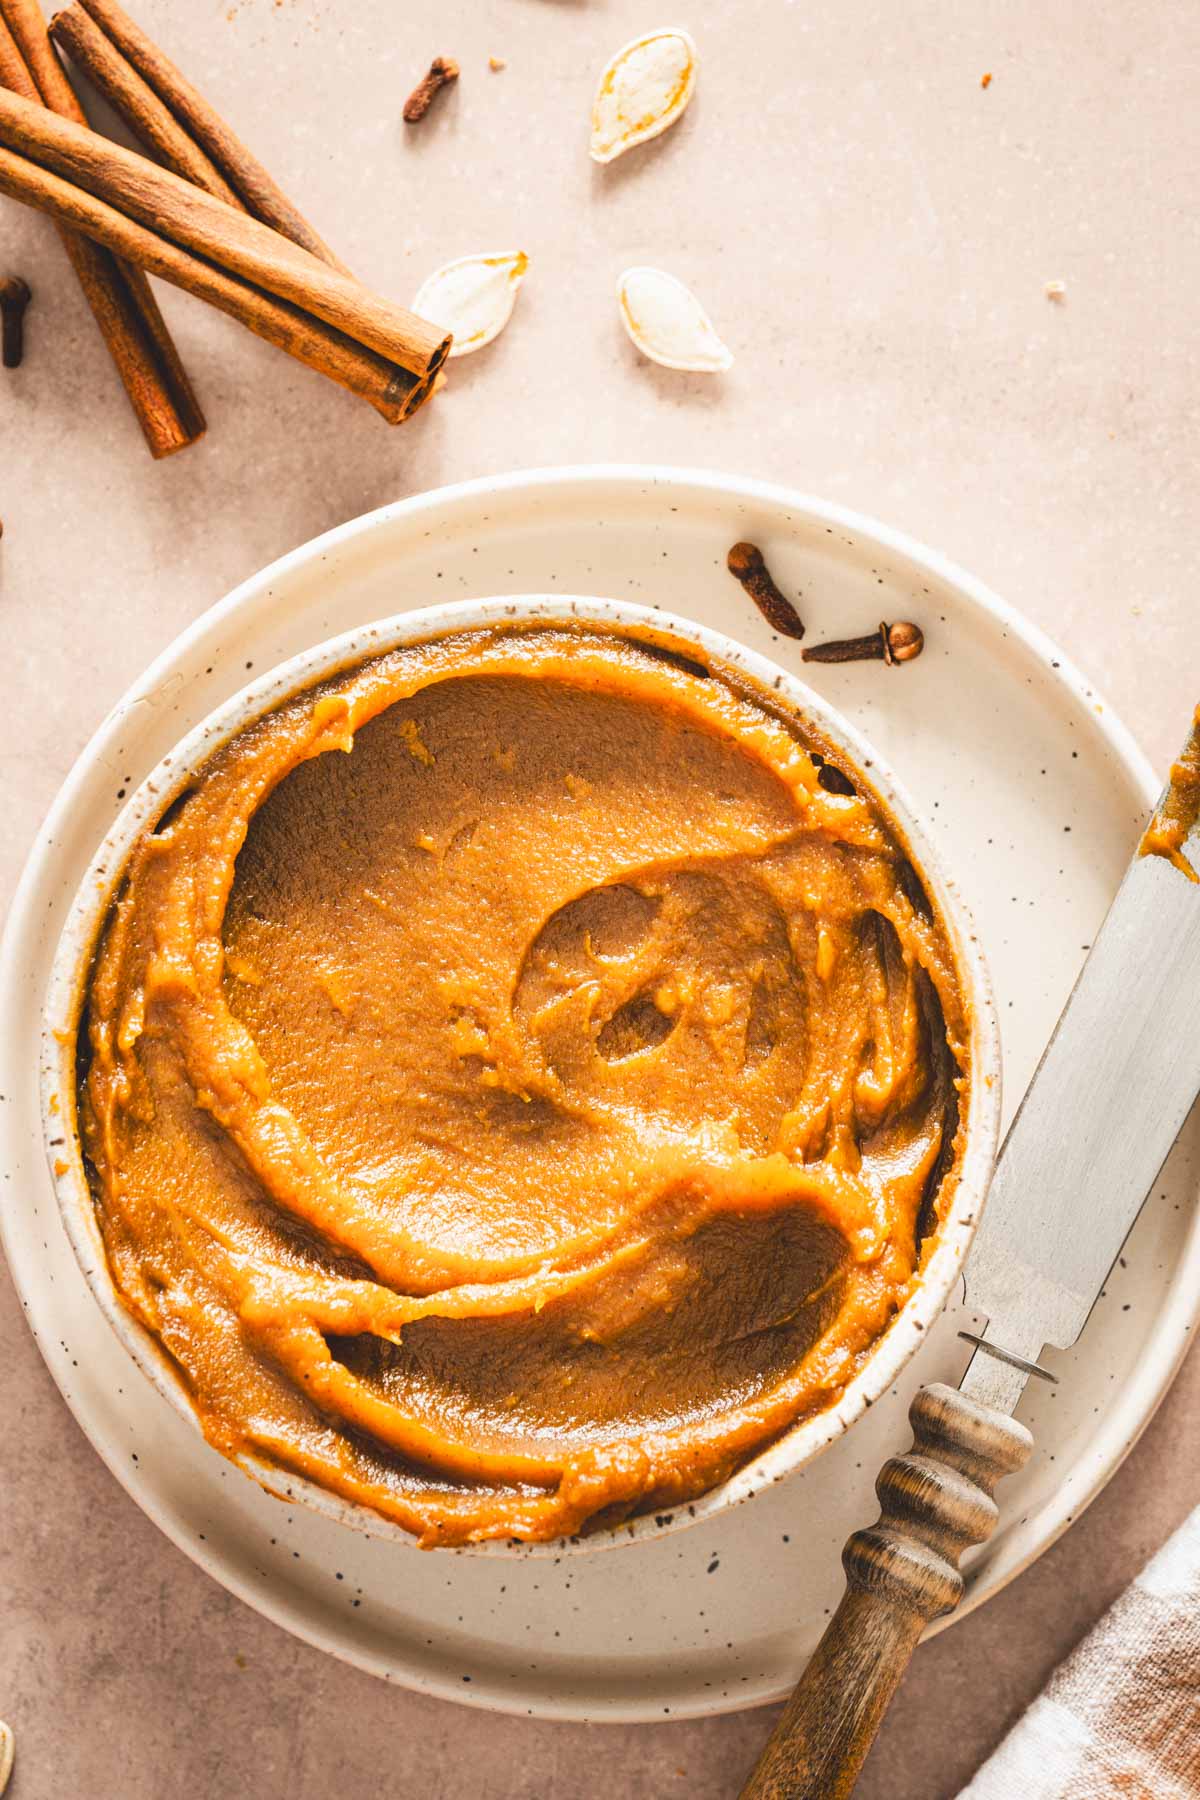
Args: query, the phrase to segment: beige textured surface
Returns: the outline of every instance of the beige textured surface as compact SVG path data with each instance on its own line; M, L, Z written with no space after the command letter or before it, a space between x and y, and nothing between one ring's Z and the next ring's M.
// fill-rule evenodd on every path
M353 267L401 300L449 257L519 244L532 255L530 276L504 338L454 371L446 395L400 432L181 295L164 301L211 421L205 443L157 467L146 456L53 237L43 223L0 202L0 264L34 286L25 368L0 375L0 590L9 694L1 731L4 898L58 781L111 701L178 629L244 574L325 527L392 498L459 477L545 462L638 458L728 467L796 484L877 514L961 559L1057 636L1163 764L1200 692L1200 523L1194 491L1200 252L1193 174L1200 161L1200 14L1183 0L1140 0L1108 13L1023 0L829 6L702 0L682 12L703 58L697 100L672 134L604 171L587 162L587 115L595 72L625 38L669 19L626 0L219 0L135 0L137 14L235 124ZM0 1709L19 1733L13 1800L91 1793L136 1800L384 1794L460 1797L733 1795L770 1721L766 1713L663 1727L591 1728L488 1718L392 1690L294 1642L229 1597L166 1543L106 1474L62 1406L0 1275ZM1196 1499L1200 1366L1194 1357L1130 1463L1069 1537L985 1610L920 1652L859 1790L865 1800L938 1800L953 1794L1056 1662ZM622 334L611 294L621 268L656 261L692 285L738 358L726 378L682 377L640 362ZM435 52L457 55L464 76L417 131L404 131L398 109ZM1067 282L1065 303L1045 299L1049 279Z

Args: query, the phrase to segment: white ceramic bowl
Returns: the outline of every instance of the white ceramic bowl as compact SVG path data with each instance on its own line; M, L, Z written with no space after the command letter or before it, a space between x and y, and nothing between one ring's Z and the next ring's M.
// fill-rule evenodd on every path
M694 1502L586 1537L543 1544L491 1543L470 1547L472 1554L557 1555L612 1547L712 1517L803 1466L844 1432L889 1388L943 1307L958 1277L980 1215L997 1150L1001 1096L1000 1035L989 977L972 923L952 879L941 869L912 800L869 743L816 693L775 664L721 634L647 608L616 600L555 595L531 595L439 605L376 622L317 645L246 686L184 738L133 794L100 846L76 894L58 943L47 998L41 1057L43 1127L51 1176L67 1233L91 1291L122 1344L159 1393L200 1431L178 1372L155 1340L126 1310L113 1288L79 1147L76 1117L76 1035L86 976L105 916L132 847L219 746L296 692L354 663L398 647L497 622L581 623L677 641L679 649L743 672L762 689L774 692L867 779L900 831L947 928L971 1011L970 1090L964 1153L958 1183L921 1281L836 1405L798 1424L738 1472ZM406 1531L374 1512L248 1454L239 1465L271 1493L298 1499L349 1526L414 1543Z

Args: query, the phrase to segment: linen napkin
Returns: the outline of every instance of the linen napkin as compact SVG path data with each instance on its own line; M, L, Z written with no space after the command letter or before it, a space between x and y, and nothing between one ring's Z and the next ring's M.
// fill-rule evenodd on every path
M957 1800L1200 1800L1200 1511L1199 1507L1142 1571L1088 1635L1055 1672L1048 1684Z

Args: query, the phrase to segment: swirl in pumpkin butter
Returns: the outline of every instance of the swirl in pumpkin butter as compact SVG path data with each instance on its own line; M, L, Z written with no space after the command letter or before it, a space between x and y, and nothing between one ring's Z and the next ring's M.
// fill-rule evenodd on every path
M860 776L740 677L596 629L465 630L364 663L284 703L218 749L131 857L87 980L79 1121L114 1286L176 1366L208 1439L227 1455L292 1473L400 1523L427 1545L573 1534L696 1497L843 1391L910 1292L958 1171L967 1069L965 1004L945 931L884 809Z

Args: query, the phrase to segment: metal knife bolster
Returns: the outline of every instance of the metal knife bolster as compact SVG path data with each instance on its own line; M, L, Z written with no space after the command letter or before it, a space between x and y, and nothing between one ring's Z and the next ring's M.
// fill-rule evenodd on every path
M978 1336L963 1333L977 1348L961 1384L963 1392L1004 1412L1013 1410L1030 1376L1055 1379L1037 1363L1045 1344L1066 1348L1075 1342L1200 1088L1200 885L1164 856L1138 853L1131 862L1004 1143L982 1221L965 1273L967 1306L989 1320ZM1184 846L1194 862L1200 846L1200 824Z

